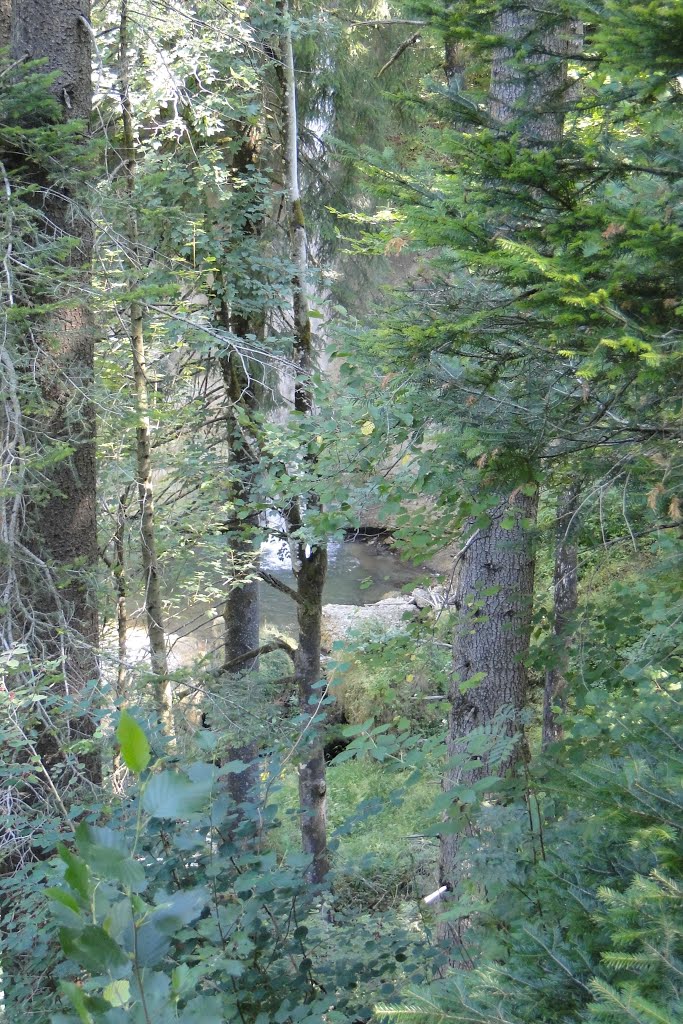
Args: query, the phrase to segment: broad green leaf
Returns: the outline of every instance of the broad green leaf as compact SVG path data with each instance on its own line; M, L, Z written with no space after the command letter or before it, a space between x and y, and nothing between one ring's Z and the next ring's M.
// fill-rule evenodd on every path
M208 892L202 887L179 892L170 897L167 901L153 909L144 922L137 930L135 945L138 964L144 967L152 967L159 963L169 950L172 937L182 926L192 923L202 912L208 900Z
M61 929L59 935L62 948L67 956L75 960L88 970L94 973L104 973L113 968L122 967L128 963L128 958L115 941L100 927L93 925L89 925L80 932L65 928Z
M211 780L193 782L180 772L163 771L149 779L142 792L142 805L145 811L153 817L180 820L199 812L206 806L213 787Z
M51 887L45 890L45 894L51 899L61 904L75 913L80 915L81 908L75 898L69 893L61 889L55 887Z
M67 865L67 869L64 876L65 880L71 887L75 891L87 901L89 898L89 878L87 866L83 860L71 852L64 844L60 843L57 848L59 856Z
M117 981L113 981L104 988L103 993L104 998L114 1007L120 1007L125 1005L130 999L130 982L126 979L122 979Z
M93 1018L87 1008L84 994L81 988L72 982L60 981L60 990L69 1000L76 1011L83 1024L93 1024Z
M151 759L151 752L148 740L142 728L126 711L122 711L116 733L120 746L122 758L127 767L137 775L148 767Z
M131 858L126 849L124 840L112 830L90 826L85 823L80 823L76 830L76 840L79 851L90 868L94 873L105 879L118 882L127 889L140 892L145 887L145 873L143 865Z

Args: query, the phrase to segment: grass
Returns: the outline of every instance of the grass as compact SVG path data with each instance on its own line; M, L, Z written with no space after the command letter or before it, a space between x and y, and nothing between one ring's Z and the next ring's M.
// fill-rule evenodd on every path
M397 905L404 899L421 895L432 888L438 845L434 838L408 838L420 835L433 821L432 802L439 790L437 779L422 778L410 784L411 771L396 771L367 758L343 762L328 769L328 827L331 846L334 851L334 885L337 899L377 907ZM292 771L285 778L275 799L280 811L281 826L272 836L281 852L300 847L297 776Z

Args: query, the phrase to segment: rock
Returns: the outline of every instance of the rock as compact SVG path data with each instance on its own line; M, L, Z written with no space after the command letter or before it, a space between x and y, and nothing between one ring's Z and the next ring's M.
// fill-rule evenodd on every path
M438 609L451 606L453 602L453 588L448 588L441 585L434 585L429 587L419 587L414 590L409 597L409 600L420 610L428 608Z
M432 593L431 588L421 587L417 587L411 594L409 598L414 606L420 610L428 608L434 607L434 596Z
M376 624L378 631L398 633L405 629L406 623L404 619L405 614L411 616L415 614L417 608L411 601L411 596L397 596L383 599L375 603L361 606L330 604L323 606L322 646L324 650L329 651L334 643L345 639L351 631L362 626Z

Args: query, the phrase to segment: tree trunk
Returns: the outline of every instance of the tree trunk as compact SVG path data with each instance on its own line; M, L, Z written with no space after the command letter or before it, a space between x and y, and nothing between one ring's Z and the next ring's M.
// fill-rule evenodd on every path
M259 656L245 657L260 648L259 532L260 519L258 511L243 515L254 502L254 493L259 470L259 440L253 428L253 418L259 407L259 384L246 357L231 350L220 359L227 404L227 436L232 477L230 492L234 510L227 524L227 535L233 562L233 567L224 607L224 662L226 675L234 679L259 669ZM243 205L243 225L240 241L256 240L262 230L263 218L256 192L261 186L257 168L260 152L260 140L257 128L247 125L242 128L242 140L233 161L233 171L239 186L236 195ZM245 771L228 775L227 788L237 806L257 794L259 781L258 742L247 723L244 729L244 739L230 747L229 760L241 760L249 766ZM265 330L265 318L261 311L254 312L246 302L241 308L238 295L232 309L221 303L221 326L238 339L246 341L250 335L261 336Z
M527 673L525 664L530 638L535 563L530 528L536 520L538 497L536 491L530 497L519 491L509 500L502 501L490 512L491 526L473 532L464 546L456 583L454 606L458 614L453 643L453 673L449 699L451 704L447 743L448 761L465 752L467 735L480 728L493 736L501 733L512 735L519 729L519 713L526 705ZM490 762L488 753L483 753L476 766L456 764L447 770L443 784L445 792L493 774L503 774L513 766L521 755L523 744L518 740L507 757L497 763ZM458 857L461 836L454 833L442 835L440 847L441 882L453 889L461 872ZM453 937L458 935L457 929L447 928L445 933ZM474 685L469 684L476 676L480 680Z
M117 602L117 695L119 702L123 700L126 687L127 633L128 624L127 613L127 588L125 558L125 529L127 514L127 504L128 490L120 496L117 506L114 540L114 553L113 572L115 579Z
M580 484L574 482L558 496L554 577L554 619L553 623L554 645L551 663L546 672L544 698L543 733L543 747L562 738L562 729L557 720L558 708L560 713L566 708L566 673L572 624L578 605L578 553L576 534L579 524Z
M507 729L512 731L526 700L526 671L524 662L529 650L534 576L534 559L530 528L536 521L538 497L516 492L510 501L502 499L491 513L491 525L471 537L461 563L456 604L461 613L454 634L453 677L448 737L449 758L463 752L463 738L477 726L491 731L504 709L510 713ZM502 132L517 131L523 145L535 148L560 141L569 87L566 58L576 45L576 25L531 7L510 3L494 17L494 33L502 39L493 54L489 100L490 117ZM486 754L476 768L451 768L442 783L445 790L490 774L504 774L521 756L524 744L517 742L510 755L497 765L488 765ZM441 883L454 890L464 872L459 856L461 835L443 834L440 845ZM440 929L441 937L451 944L460 943L466 922L444 921ZM476 676L482 680L463 692L463 682ZM511 529L503 528L504 519L512 520ZM486 593L495 586L495 595Z
M294 389L294 409L301 414L310 414L313 408L313 391L311 377L313 366L313 341L306 288L307 266L307 235L300 192L298 162L298 128L295 73L290 19L287 1L283 0L279 5L282 26L280 78L284 101L283 113L285 165L289 204L291 248L295 271L292 283L294 323L294 358L297 368ZM298 605L298 649L295 672L302 711L313 716L319 709L321 694L317 688L322 676L320 652L323 590L327 567L327 550L323 544L307 545L297 538L294 569L297 581ZM312 882L322 882L329 871L326 822L326 768L321 732L314 722L308 731L305 746L306 758L299 766L299 791L302 820L302 843L304 851L311 854L313 859L309 875ZM318 497L311 493L292 504L288 512L289 529L296 536L302 525L302 504L315 508Z
M12 0L0 0L0 48L4 48L9 47L10 43L11 29L11 8Z
M221 360L223 375L229 407L228 422L228 439L233 475L231 497L234 503L234 513L226 524L233 563L232 575L224 606L224 665L240 661L236 672L226 668L226 674L235 678L247 672L256 672L259 667L259 656L240 662L248 653L258 650L260 641L260 595L257 575L259 554L256 534L259 524L258 512L251 513L244 519L237 514L248 506L253 493L258 464L253 438L248 436L244 422L237 414L240 408L255 413L258 403L254 381L249 379L240 358L232 353ZM228 775L228 790L237 805L256 795L259 778L257 740L249 736L230 748L229 760L240 759L249 766L245 771ZM237 337L245 338L252 331L249 317L235 314L231 318L224 309L225 323Z
M298 647L295 663L295 671L302 712L313 716L319 713L324 691L319 686L321 679L321 644L322 598L327 566L327 553L324 546L314 548L299 564L297 579L297 589L301 601L297 606L298 628ZM304 852L312 854L311 882L323 882L330 866L327 844L326 813L326 766L320 729L314 724L304 741L306 758L299 766L299 792L302 815L302 844Z
M154 695L157 717L165 733L172 737L174 733L172 688L168 675L167 651L159 566L156 548L154 500L152 474L150 420L143 305L135 298L130 303L130 335L137 416L136 439L136 480L138 492L141 548L144 588L144 599L151 665L154 681ZM124 173L129 206L128 243L130 250L131 278L128 285L132 292L142 284L139 278L141 264L138 226L135 205L136 150L133 112L129 83L128 27L128 1L121 0L119 78L123 131Z
M60 258L61 267L68 272L54 288L44 274L32 279L29 267L22 283L28 329L18 345L28 379L36 390L28 419L24 418L27 445L41 455L40 477L31 469L26 480L25 515L17 518L16 532L11 541L21 569L16 575L16 587L26 589L16 608L30 607L30 620L17 611L34 669L45 674L45 662L53 662L52 676L64 692L76 696L99 677L97 604L92 583L98 561L96 514L95 414L91 399L94 370L94 333L92 319L85 297L89 286L93 239L91 225L77 186L51 180L47 171L30 168L30 183L38 186L35 201L38 228L49 245L61 240L72 244ZM13 0L11 7L11 51L14 61L41 60L44 71L56 73L51 89L66 121L77 119L84 123L83 146L92 105L89 3L85 0ZM88 715L67 726L72 739L91 737L94 728ZM46 733L39 746L48 761L59 756L53 737ZM100 778L99 756L88 756L86 768L93 779ZM63 303L48 314L31 311L32 304ZM3 3L0 30L6 30L8 7ZM11 599L6 615L10 620L15 612Z
M531 147L558 142L562 137L565 113L574 96L574 84L568 77L567 57L578 51L581 29L579 23L570 21L558 14L554 15L546 9L538 11L531 5L511 4L497 14L494 24L494 33L506 42L494 51L489 98L489 111L492 121L502 129L518 131L523 144ZM526 52L520 60L520 49Z

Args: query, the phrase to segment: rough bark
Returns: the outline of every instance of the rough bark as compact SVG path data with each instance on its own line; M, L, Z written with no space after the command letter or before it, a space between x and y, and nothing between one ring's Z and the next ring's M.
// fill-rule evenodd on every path
M24 282L29 326L21 347L40 397L41 409L31 409L31 440L45 452L69 452L44 463L39 481L32 481L19 534L26 556L23 582L32 618L26 625L32 659L52 661L66 693L78 694L99 677L97 606L91 583L98 560L96 519L95 415L90 397L94 372L94 331L90 312L84 297L89 283L93 232L76 186L60 181L55 188L46 171L31 168L30 179L40 190L35 202L46 241L63 240L72 243L61 264L69 275L60 282L58 294L51 294L48 281L33 282L28 274ZM90 33L88 27L90 8L87 0L13 0L11 7L11 55L15 61L41 60L43 69L56 73L51 90L62 110L64 121L76 119L84 123L83 145L92 106ZM63 301L65 305L47 314L30 312L31 303ZM77 736L92 735L92 724L83 717L70 727ZM99 758L88 759L88 770L94 778L99 776ZM51 758L54 742L45 737L46 757ZM4 3L1 29L7 26L7 7Z
M578 604L578 551L576 536L579 523L580 483L574 482L558 496L554 576L553 644L552 661L546 672L544 696L543 733L543 747L562 738L562 729L557 719L557 707L560 713L566 708L566 674L571 636L571 628Z
M489 513L492 525L471 533L461 560L453 603L458 616L453 643L453 667L447 747L449 760L466 750L466 738L473 730L482 728L493 736L499 729L511 736L519 728L519 712L526 706L527 674L525 659L529 649L535 565L531 530L537 514L537 493L528 496L519 491L510 499L501 502ZM445 791L489 775L505 773L519 758L524 745L518 741L509 756L503 762L490 764L486 752L474 766L457 764L447 771L442 785ZM443 834L440 845L441 883L454 887L460 872L457 856L461 837L457 834ZM477 675L482 678L470 688L467 682Z
M0 0L0 48L4 48L10 46L11 22L11 0Z
M323 692L318 688L321 680L321 642L322 600L327 564L327 551L321 546L314 549L301 561L297 576L298 590L303 602L297 605L299 644L295 661L295 673L302 710L312 716L319 713ZM302 849L312 856L311 881L322 882L329 871L330 864L327 845L326 810L326 766L320 729L313 725L304 743L305 759L299 764L299 794L302 813Z
M489 111L491 119L499 128L518 132L524 145L533 146L557 142L562 136L565 114L572 97L573 82L568 78L567 57L577 51L581 26L558 15L553 15L544 4L525 3L510 5L499 12L494 21L494 32L505 42L494 50L489 97Z
M537 496L528 497L518 490L511 503L503 497L491 514L491 525L476 535L467 546L460 568L456 605L460 612L453 645L453 678L448 738L449 757L462 752L464 736L476 727L490 728L501 711L509 709L511 731L526 700L526 672L524 661L529 649L534 573L534 561L530 530L522 524L536 522ZM501 133L517 132L522 145L533 148L554 144L561 139L569 86L566 59L576 45L576 25L531 3L508 3L494 18L494 31L501 41L493 53L489 99L489 118ZM486 754L474 768L451 768L442 782L446 792L461 783L509 770L521 756L524 746L518 742L508 760L493 767L486 764ZM441 882L454 890L463 874L459 856L461 835L443 834L440 845ZM461 941L466 922L445 922L440 926L441 937L454 946ZM481 682L462 693L462 682L481 673ZM513 529L503 529L502 522L512 514ZM485 594L490 587L497 587L494 595Z
M297 369L294 387L294 411L304 415L311 413L314 402L311 375L313 367L313 340L306 288L307 268L307 235L300 190L298 163L298 130L295 70L288 3L281 0L279 7L282 26L280 43L281 51L280 79L284 102L283 118L286 181L288 190L291 248L295 271L292 282L292 296L294 319L294 359ZM320 699L319 684L322 676L320 650L323 590L327 566L327 551L323 544L309 545L297 540L294 569L297 581L298 649L295 670L301 708L313 716ZM311 882L323 882L330 866L327 844L326 811L326 767L321 729L313 722L303 746L306 756L299 766L299 788L303 850L313 856L309 875ZM318 503L317 495L310 493L290 506L288 512L289 530L295 537L302 524L302 509L304 502L310 509Z
M227 522L227 534L233 562L233 571L223 610L225 626L224 641L224 662L228 678L236 678L246 672L256 672L260 666L258 654L241 661L260 647L260 603L258 571L258 544L255 532L258 527L258 513L253 513L243 519L236 514L248 505L254 487L257 464L254 451L236 414L239 407L246 407L253 412L257 405L253 384L247 379L241 361L233 354L221 360L229 407L227 432L233 476L231 495L236 512ZM228 775L227 789L238 806L258 789L258 742L251 737L231 747L228 758L241 760L250 766L244 772ZM251 326L247 317L234 316L228 326L237 335L245 338ZM240 662L236 671L229 666Z
M144 602L152 673L154 677L154 695L157 717L164 731L170 736L174 735L172 686L168 677L167 647L159 564L157 555L152 467L148 384L144 327L144 306L138 299L132 299L129 307L131 347L136 406L136 481L138 493L140 538L144 589ZM136 149L133 109L129 87L128 0L121 0L119 52L119 80L123 133L123 156L125 187L129 205L128 240L130 271L129 288L133 290L140 287L141 259L137 218L135 207Z
M117 599L117 696L120 702L125 695L127 649L127 630L128 626L127 609L127 587L125 557L125 536L127 492L123 492L117 504L116 523L114 538L114 553L113 572L115 580Z
M224 606L224 664L226 677L235 679L247 672L257 672L259 667L260 620L259 545L259 512L253 512L241 519L239 515L252 504L259 469L258 440L248 426L259 407L258 385L245 358L232 350L220 359L228 410L226 422L232 477L230 492L234 510L226 525L233 564L233 568ZM243 239L256 239L261 232L263 219L254 192L254 184L260 151L260 139L255 128L246 127L233 162L233 171L240 185L238 194L246 205L242 230ZM228 775L227 790L237 805L257 796L259 779L258 742L245 728L245 741L230 747L229 760L242 760L249 766L244 772ZM239 307L239 299L231 310L223 304L221 310L221 325L237 339L263 334L264 315ZM248 417L238 416L240 410Z

